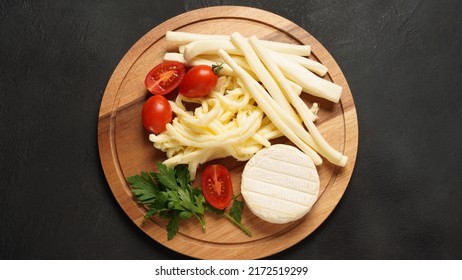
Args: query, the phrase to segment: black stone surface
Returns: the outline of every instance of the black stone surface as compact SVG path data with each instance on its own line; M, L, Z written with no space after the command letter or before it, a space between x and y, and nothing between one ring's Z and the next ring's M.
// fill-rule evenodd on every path
M112 196L100 165L97 143L97 127L99 107L104 90L111 74L122 57L136 41L155 26L176 15L198 8L216 5L249 5L276 13L298 24L318 39L336 59L348 81L354 97L359 121L359 149L357 163L347 191L332 215L311 235L296 245L268 258L278 259L462 259L462 102L462 0L425 1L300 1L106 1L0 1L0 259L185 259L189 258L163 247L141 232L128 218Z

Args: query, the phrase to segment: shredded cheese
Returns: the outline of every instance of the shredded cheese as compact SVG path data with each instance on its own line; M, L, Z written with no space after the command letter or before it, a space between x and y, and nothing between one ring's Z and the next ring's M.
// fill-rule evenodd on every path
M168 124L165 131L157 135L151 134L149 138L157 148L167 153L168 160L163 163L170 166L186 163L193 179L198 165L210 160L230 156L243 161L247 160L262 148L270 146L270 140L282 135L270 122L238 79L232 76L221 76L216 87L208 97L200 98L189 98L179 95L174 102L170 101L172 109L176 116L172 123ZM192 111L187 110L191 106L198 106Z

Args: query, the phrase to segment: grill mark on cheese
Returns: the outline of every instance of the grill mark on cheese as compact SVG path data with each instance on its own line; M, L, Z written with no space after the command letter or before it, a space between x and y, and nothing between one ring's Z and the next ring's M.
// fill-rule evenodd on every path
M264 193L252 191L252 194L257 195L268 198L268 200L274 200L275 203L279 203L281 206L280 202L286 202L290 204L291 205L295 204L301 206L299 207L306 208L304 209L311 208L306 204L305 204L295 201L282 198L280 198L274 197ZM308 200L307 201L311 200L311 197L310 197L306 199ZM259 205L257 202L254 206ZM271 208L269 209L273 209L275 208Z
M306 159L304 160L302 159L294 160L291 162L286 161L275 158L268 157L264 157L256 160L253 160L256 165L267 168L273 170L274 170L274 167L279 168L283 165L285 164L290 166L292 171L292 168L296 169L301 173L306 173L307 171L306 167L307 168L311 167L309 166L311 165L307 164ZM313 171L308 173L313 174ZM312 171L309 168L308 171ZM252 161L252 159L249 160Z
M253 188L249 187L245 189L249 192L262 195L273 198L275 200L282 200L298 204L306 207L307 205L307 201L317 194L314 194L300 191L292 189L287 189L279 187L280 186L273 185L273 187L281 189L281 192L279 192L279 196L271 195L275 192L273 192L267 188L263 189L264 188L260 188L261 190L260 192L257 188ZM270 184L268 184L266 187L270 186Z
M267 159L276 160L274 161L282 162L294 165L297 164L290 160L294 158L289 159L283 156L285 154L277 154L277 155L273 153L268 153L267 155ZM303 161L302 159L298 158L297 162Z
M297 195L305 194L312 195L316 195L318 194L317 189L315 185L311 186L311 185L307 188L300 189L284 186L279 185L274 183L270 181L266 181L248 175L247 180L254 181L254 184L248 185L246 185L246 190L252 191L259 187L255 187L259 185L265 187L261 189L263 189L266 191L270 188L275 188L279 189L283 191L292 191L297 193Z
M278 216L281 217L279 216L289 217L293 216L293 213L290 213L284 212L270 208L266 208L268 207L258 205L257 207L264 209L267 211L269 211L275 214L272 215Z
M287 172L286 175L288 175L292 177L308 181L313 182L318 182L318 181L315 176L313 176L312 172L306 171L307 170L303 171L306 172L303 174L308 174L309 177L299 175L304 173L297 172L299 173L297 173L293 170L295 169L288 169L291 170L289 175ZM265 167L257 166L252 167L252 169L262 169L276 174L280 174L281 172L280 168L279 170L277 169L278 165L274 165L277 167L275 168L269 168ZM304 166L305 169L310 167L308 167L308 166Z
M315 181L308 180L297 177L291 176L281 176L279 172L270 171L268 172L274 174L273 176L269 175L265 175L264 169L252 168L252 174L246 173L245 176L252 179L261 181L261 182L277 184L283 187L290 189L296 189L303 192L307 192L306 191L307 184L311 186L311 183L315 183Z
M292 207L293 208L299 208L296 210L306 211L311 208L306 205L302 205L294 203L289 201L279 200L279 198L276 202L273 198L273 201L269 200L266 200L270 197L260 194L256 193L254 193L258 199L257 201L267 202L265 203L253 203L254 208L255 207L262 208L271 210L288 214L288 216L292 216L295 214L299 213L301 211L290 211Z

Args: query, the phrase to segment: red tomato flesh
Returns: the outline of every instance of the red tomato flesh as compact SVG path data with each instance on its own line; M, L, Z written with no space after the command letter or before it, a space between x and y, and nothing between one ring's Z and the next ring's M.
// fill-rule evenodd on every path
M214 72L213 68L207 65L199 65L190 69L185 75L179 87L179 93L187 97L193 98L198 97L202 97L208 95L216 85L218 80L218 76Z
M148 90L153 94L160 95L164 95L169 93L178 87L183 78L185 74L185 68L184 64L174 61L167 61L162 63L161 63L152 69L148 74L145 79L145 85Z
M172 121L172 111L171 107L166 98L160 95L154 95L149 98L145 103L142 110L142 118L145 129L152 133L157 134L165 130L166 129L166 125Z
M206 167L202 174L202 192L207 202L214 207L221 210L225 209L231 201L233 194L232 183L229 171L228 172L227 168L221 165L216 164L214 165L210 165Z

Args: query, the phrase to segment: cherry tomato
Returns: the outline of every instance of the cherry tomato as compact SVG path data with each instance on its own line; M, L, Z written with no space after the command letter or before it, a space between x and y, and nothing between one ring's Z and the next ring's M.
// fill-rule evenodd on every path
M207 202L214 207L218 209L222 210L227 207L232 199L233 194L232 183L229 171L222 165L215 164L207 166L203 172L201 180L202 180L202 192Z
M216 85L218 80L218 73L222 67L219 65L215 65L211 67L207 65L199 65L190 69L185 75L180 85L179 93L187 97L193 98L198 97L202 97L208 95Z
M142 110L142 118L145 129L152 133L157 134L165 130L166 129L166 125L172 121L172 111L171 107L166 98L160 95L154 95L149 98L145 103Z
M161 63L152 69L148 74L145 79L145 86L152 94L163 95L167 94L174 90L178 86L182 80L185 74L185 68L184 64L174 61L168 61Z

